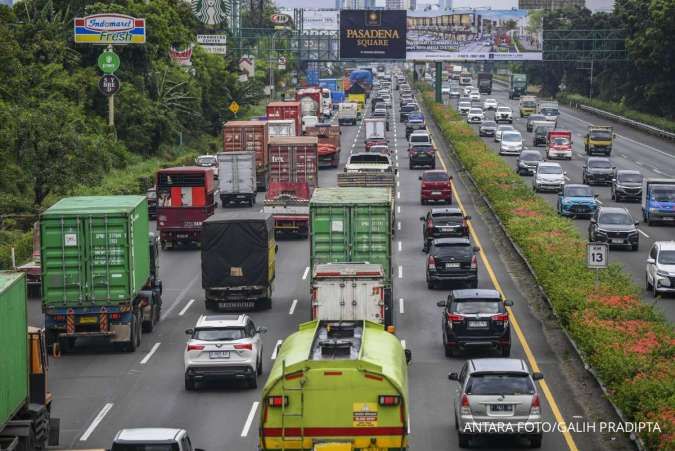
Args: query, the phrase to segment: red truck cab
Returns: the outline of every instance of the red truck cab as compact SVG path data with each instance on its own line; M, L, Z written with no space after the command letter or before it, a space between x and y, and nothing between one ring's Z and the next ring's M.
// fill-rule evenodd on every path
M440 202L452 204L452 176L449 176L444 170L426 170L419 178L421 181L421 204L423 205L433 201L434 202Z
M568 130L552 130L547 133L547 156L549 159L560 158L571 160L572 158L572 133Z
M168 242L172 247L178 244L200 242L202 223L215 212L215 189L214 174L211 168L191 166L189 167L178 167L163 169L157 172L156 177L157 205L157 228L160 234L161 249L165 249Z

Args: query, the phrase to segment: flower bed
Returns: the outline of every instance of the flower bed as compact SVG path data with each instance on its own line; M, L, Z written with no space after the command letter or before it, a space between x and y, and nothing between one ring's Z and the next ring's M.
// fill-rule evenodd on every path
M429 88L418 86L422 93L423 101L442 133L491 205L533 269L535 277L548 296L563 325L607 389L610 399L622 412L628 421L657 421L662 432L642 432L641 437L649 450L675 449L675 334L673 328L651 307L640 302L638 289L618 265L613 265L600 273L600 282L596 289L596 273L586 267L586 242L575 229L571 220L560 217L546 201L533 193L532 189L495 153L489 149L462 117L444 105L436 104Z

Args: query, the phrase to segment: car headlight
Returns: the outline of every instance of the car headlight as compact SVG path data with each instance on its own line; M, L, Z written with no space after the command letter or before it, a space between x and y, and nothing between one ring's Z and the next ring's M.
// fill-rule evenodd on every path
M657 270L656 275L662 277L669 277L669 273L665 271L661 270Z

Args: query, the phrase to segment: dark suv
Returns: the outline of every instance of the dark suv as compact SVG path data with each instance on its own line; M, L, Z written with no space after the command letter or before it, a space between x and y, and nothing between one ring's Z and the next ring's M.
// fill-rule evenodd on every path
M418 130L425 130L426 128L424 117L418 114L412 115L414 114L409 114L406 123L406 140L412 132Z
M412 113L419 111L417 105L410 103L412 104L403 105L400 109L399 120L400 122L404 122L406 121L409 114Z
M635 221L627 209L619 207L599 207L591 218L589 225L588 234L589 242L604 242L612 246L629 246L634 251L639 250L639 233L637 227L639 222Z
M457 282L467 284L472 288L477 288L478 283L477 268L477 258L476 254L480 249L472 245L469 239L465 237L463 238L440 238L432 240L429 251L426 267L426 278L428 289L434 289L437 283L448 282Z
M535 147L542 146L546 146L548 133L549 131L554 129L554 126L539 125L534 129L533 140L533 146Z
M624 200L628 200L641 201L642 195L642 191L643 177L638 170L617 170L612 180L611 191L611 198L617 202Z
M432 240L437 238L458 237L469 237L469 230L467 221L472 217L464 215L460 209L455 207L447 207L445 208L434 208L428 211L427 215L420 217L420 221L423 221L422 232L423 232L424 252L428 251Z
M451 357L459 351L477 348L490 348L498 350L502 357L509 357L511 344L509 314L505 306L513 306L512 301L504 301L498 291L490 289L463 289L451 291L446 300L437 302L438 307L444 307L442 316L443 342L446 357Z
M615 168L608 158L600 157L589 157L583 167L582 175L583 183L589 185L595 185L604 184L611 185Z
M435 159L435 150L432 144L415 144L408 149L409 163L409 169L428 166L432 169L436 168Z

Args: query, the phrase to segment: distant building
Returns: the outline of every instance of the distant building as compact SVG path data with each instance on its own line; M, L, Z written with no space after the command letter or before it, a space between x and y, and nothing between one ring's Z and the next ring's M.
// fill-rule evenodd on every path
M416 6L416 0L386 0L385 9L392 10L403 10L401 9L410 10L414 10Z
M576 6L581 8L585 8L585 0L518 0L518 5L519 9L541 9L552 10L561 9L565 7Z
M342 9L343 5L343 1L341 0L335 0L335 9L337 10Z
M516 8L518 8L519 0L439 0L439 8L442 10L468 8L472 9L477 8L490 8L494 10L510 10Z

